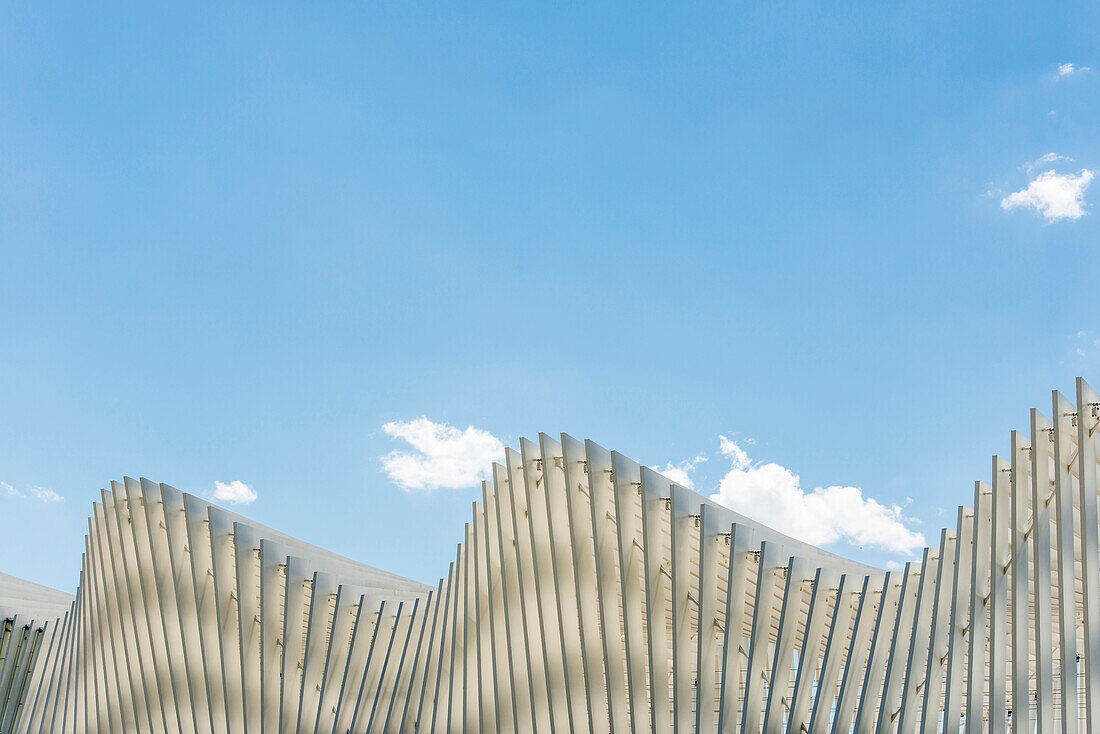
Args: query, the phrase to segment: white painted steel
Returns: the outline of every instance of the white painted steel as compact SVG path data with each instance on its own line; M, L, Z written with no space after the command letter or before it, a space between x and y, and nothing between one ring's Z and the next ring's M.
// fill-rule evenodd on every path
M623 456L565 435L520 442L484 485L447 576L434 589L333 555L167 486L128 478L103 491L90 517L78 592L74 597L0 574L0 733L131 731L251 734L258 732L571 732L872 732L1005 731L1100 731L1100 535L1096 445L1100 396L1079 380L1075 403L1054 392L1052 420L1032 410L1029 434L1013 432L1007 460L994 458L991 482L975 484L974 509L958 508L956 525L901 572L884 573L799 542L718 505Z

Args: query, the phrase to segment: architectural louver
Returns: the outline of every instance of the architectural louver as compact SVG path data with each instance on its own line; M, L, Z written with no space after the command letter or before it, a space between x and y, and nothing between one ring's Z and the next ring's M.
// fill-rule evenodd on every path
M1075 403L1055 392L1051 417L1033 409L1029 432L1012 434L1009 455L993 459L991 481L975 483L972 507L959 507L955 526L941 531L938 545L898 572L881 572L787 537L710 501L617 453L565 436L522 440L486 482L448 572L435 589L329 554L161 484L127 479L104 492L90 519L79 589L74 599L0 575L0 734L43 732L558 732L602 734L633 732L1100 732L1100 547L1098 541L1097 449L1100 397L1080 379Z

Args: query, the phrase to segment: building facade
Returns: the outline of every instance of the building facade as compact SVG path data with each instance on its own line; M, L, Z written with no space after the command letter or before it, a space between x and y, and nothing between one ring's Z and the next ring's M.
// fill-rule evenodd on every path
M990 481L975 483L972 500L920 559L893 573L874 569L793 539L720 506L614 451L564 435L520 441L484 484L447 574L433 588L330 554L162 484L130 479L114 483L93 507L76 597L0 575L0 734L43 732L341 732L560 732L598 734L637 732L1100 732L1100 546L1098 542L1097 449L1100 397L1080 379L1075 402L1055 391L1049 414L1033 409L1028 431L1012 432L1009 454L993 458Z

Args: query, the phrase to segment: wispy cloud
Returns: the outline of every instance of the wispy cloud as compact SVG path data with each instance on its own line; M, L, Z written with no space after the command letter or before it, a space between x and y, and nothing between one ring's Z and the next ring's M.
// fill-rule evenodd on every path
M1080 330L1071 337L1071 345L1074 357L1081 359L1090 359L1094 357L1100 349L1100 338L1086 330Z
M228 482L214 481L215 489L206 496L210 501L229 504L242 505L249 504L256 500L258 495L252 487L239 480L235 480Z
M1030 175L1036 169L1046 164L1052 163L1060 161L1072 162L1074 160L1067 156L1060 155L1054 152L1050 152L1041 156L1034 161L1025 164L1021 167Z
M6 482L0 481L0 496L5 496L17 498L23 498L36 500L44 503L51 504L63 501L64 497L50 489L35 485L28 485L25 490L19 490L12 485Z
M706 462L708 459L705 454L700 453L696 457L682 461L674 465L669 461L664 468L657 466L649 467L658 472L673 482L689 489L694 489L694 481L692 475L697 465Z
M1005 212L1020 208L1033 210L1050 222L1062 220L1076 220L1087 214L1085 195L1094 176L1094 170L1082 169L1076 174L1060 174L1053 170L1047 170L1031 180L1025 188L1004 197L1001 201L1001 207ZM1050 160L1068 160L1060 156ZM1037 163L1043 161L1044 156Z
M53 503L63 501L63 497L54 491L50 489L32 485L28 488L30 493L33 498L46 503Z
M876 548L899 554L911 555L926 544L923 534L909 529L905 523L912 520L903 516L903 508L898 505L884 505L872 498L863 496L861 488L849 486L818 487L808 492L801 487L799 475L776 463L753 462L737 442L720 435L721 453L731 461L731 469L721 480L718 490L711 499L786 534L815 545L824 545L842 541L854 546Z
M382 469L393 482L406 490L415 490L448 488L453 489L471 487L490 476L491 463L504 457L504 443L487 431L470 426L463 430L444 423L436 423L424 416L408 421L392 421L383 425L382 430L391 437L406 442L412 450L394 450L382 458Z
M1064 77L1091 71L1091 66L1083 66L1079 67L1072 63L1067 63L1059 64L1057 72L1059 77Z

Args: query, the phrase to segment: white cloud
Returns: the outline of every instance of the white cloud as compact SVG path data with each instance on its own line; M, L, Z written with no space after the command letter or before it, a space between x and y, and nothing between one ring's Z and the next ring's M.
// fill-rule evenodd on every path
M249 504L257 499L257 494L252 487L239 480L234 480L227 483L219 481L214 482L215 490L207 496L210 501L232 504Z
M64 499L62 496L50 489L31 485L29 489L31 496L40 501L50 503L58 502Z
M1038 166L1039 164L1050 163L1058 161L1073 161L1073 159L1069 157L1060 155L1054 152L1050 152L1042 156L1035 161L1031 166Z
M1069 76L1074 74L1086 72L1091 70L1090 66L1078 67L1071 63L1061 63L1058 68L1058 76L1060 77Z
M1030 181L1027 187L1003 198L1000 205L1007 212L1017 208L1033 209L1049 222L1065 219L1075 220L1085 215L1085 194L1094 176L1094 171L1083 168L1078 174L1059 174L1052 170L1047 171Z
M694 489L694 482L691 476L697 465L707 461L707 457L703 454L699 454L692 459L685 460L675 465L669 461L663 469L657 466L649 467L673 482L689 489Z
M444 423L435 423L424 416L410 421L392 421L383 425L382 430L391 437L405 441L412 447L412 451L394 450L382 458L382 468L389 478L404 489L464 488L473 486L490 477L491 463L504 457L504 443L489 432L469 426L464 431Z
M1079 330L1071 339L1071 345L1075 356L1079 358L1086 359L1093 355L1095 355L1100 347L1100 340L1085 330Z
M1050 152L1041 156L1036 160L1027 162L1020 166L1021 170L1025 171L1030 178L1035 170L1048 164L1060 161L1073 162L1072 158L1058 154L1054 152Z
M29 485L26 491L21 491L17 489L12 485L6 482L0 481L0 494L11 497L34 499L46 503L56 503L64 500L64 497L52 490L34 485Z
M814 545L825 545L842 540L854 546L867 546L909 556L925 545L924 535L906 528L901 506L885 506L872 498L864 497L861 489L849 486L818 487L808 493L801 488L799 477L788 469L775 463L752 462L746 452L734 441L720 435L721 453L731 460L731 469L721 480L718 491L711 499L786 534Z

